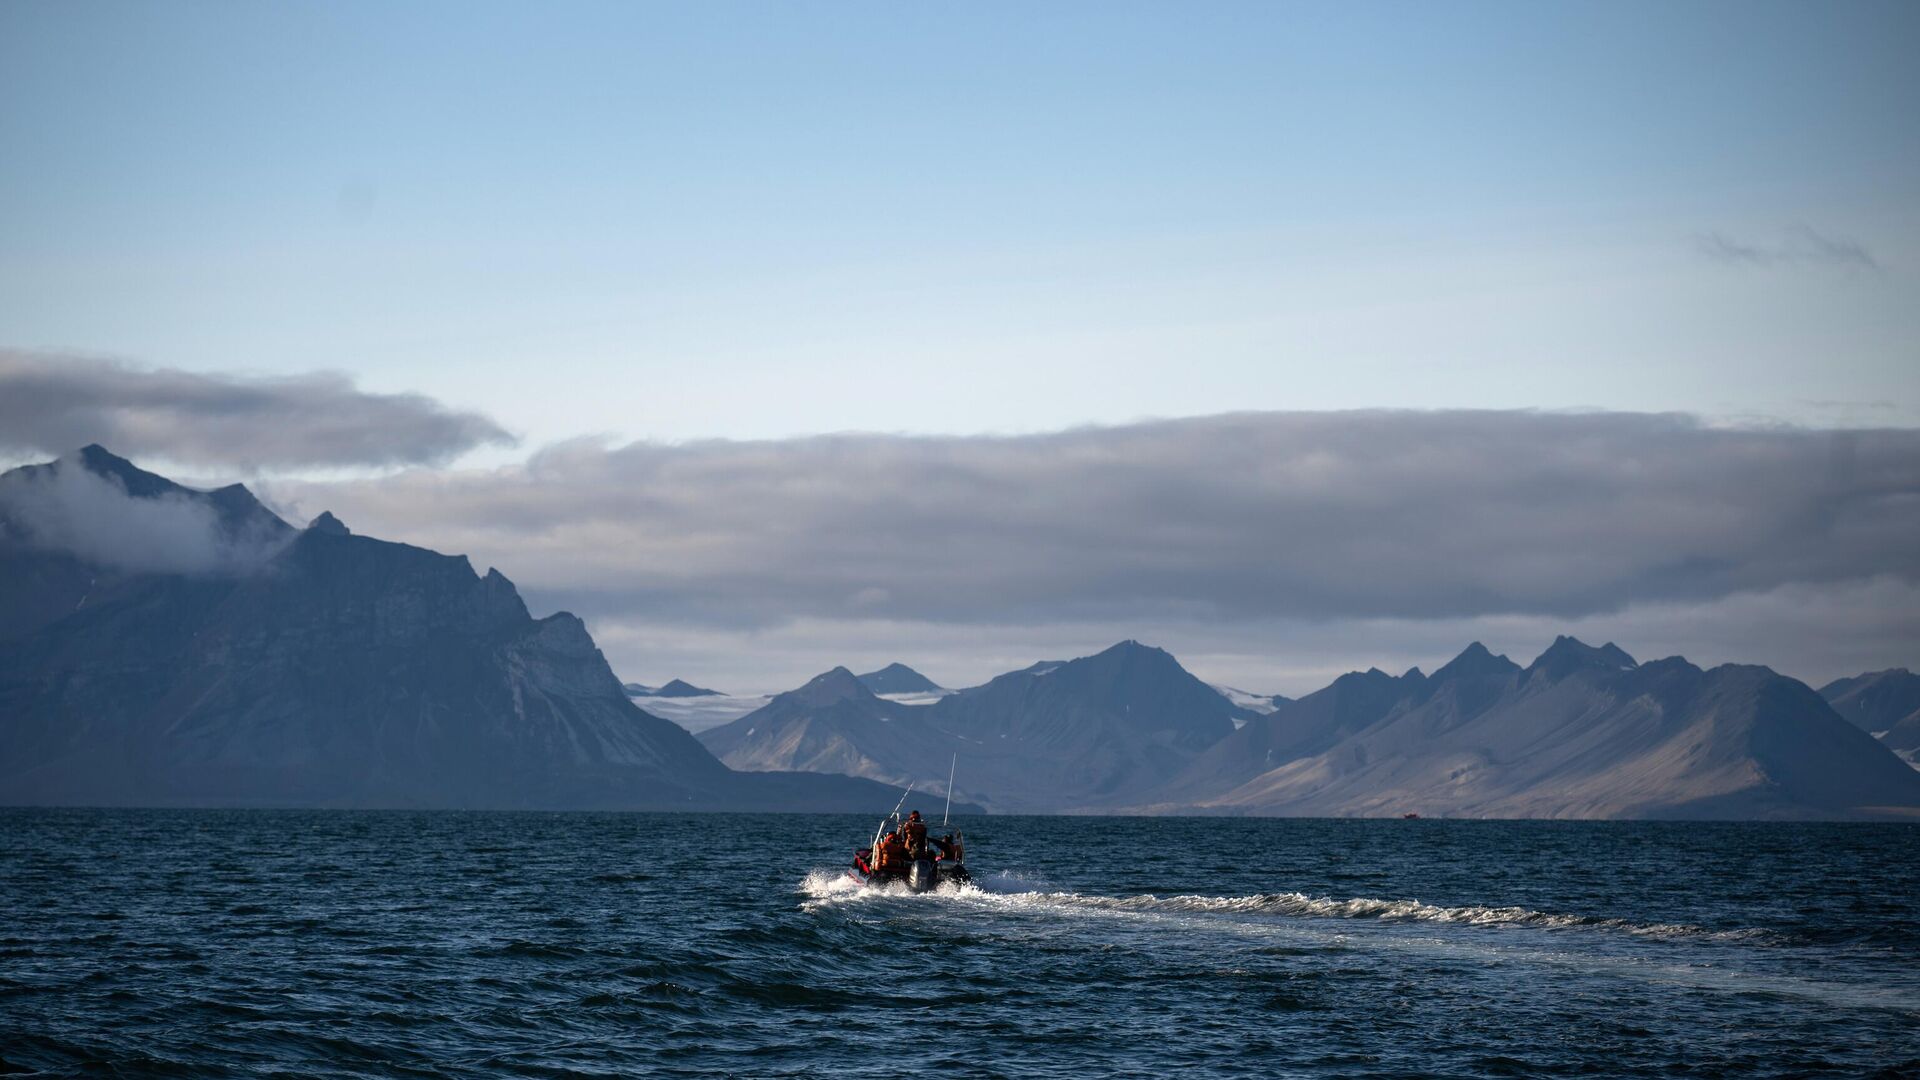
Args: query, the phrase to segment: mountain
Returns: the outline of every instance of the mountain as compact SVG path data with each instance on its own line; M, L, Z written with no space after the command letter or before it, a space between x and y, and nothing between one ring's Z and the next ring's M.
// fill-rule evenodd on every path
M1839 680L1822 687L1819 692L1838 714L1876 737L1911 763L1920 761L1920 678L1904 668L1895 668Z
M932 790L944 791L947 769L959 755L959 791L994 810L1015 812L1092 809L1127 803L1159 787L1193 757L1232 733L1236 721L1253 716L1184 670L1170 654L1129 640L1089 658L1039 664L920 706L883 700L843 667L821 675L800 690L778 696L764 708L700 736L705 745L733 767L831 769L898 782L917 781Z
M924 787L937 776L943 792L947 772L933 767L947 762L959 743L920 721L924 708L892 702L879 697L845 667L838 667L815 677L800 688L776 695L764 706L732 722L698 734L704 746L732 768L751 770L803 770L866 777L897 785L918 782Z
M721 696L720 692L695 686L680 679L676 678L654 691L651 696L671 698L678 698L712 696Z
M1592 647L1563 636L1524 670L1476 644L1429 677L1412 670L1398 679L1377 671L1344 676L1329 687L1253 721L1192 764L1162 790L1157 809L1180 807L1216 812L1340 816L1397 815L1501 817L1822 818L1873 816L1920 809L1920 776L1839 716L1812 689L1763 667L1728 665L1705 671L1676 657L1641 665L1615 646Z
M915 670L896 661L881 669L857 676L860 682L875 694L921 694L942 692L943 688Z
M685 731L632 705L579 619L565 612L534 620L511 583L495 569L479 576L465 558L355 535L329 513L296 531L237 485L208 492L185 488L92 446L69 458L0 474L0 588L9 614L0 632L0 802L19 804L873 809L893 798L878 786L837 776L743 775L728 770Z
M630 697L652 696L658 692L659 688L637 683L628 682L622 684L623 691Z
M193 490L146 471L94 444L55 462L23 466L0 474L0 642L22 638L67 615L90 598L97 602L144 572L175 572L200 576L258 565L290 540L296 531L237 484L211 491Z

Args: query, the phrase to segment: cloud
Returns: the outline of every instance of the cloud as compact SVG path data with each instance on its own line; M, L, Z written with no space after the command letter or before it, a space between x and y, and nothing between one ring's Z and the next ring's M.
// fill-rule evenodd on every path
M1765 664L1814 685L1867 670L1914 664L1920 653L1920 585L1889 577L1831 585L1797 585L1697 602L1653 602L1589 616L1493 615L1472 617L1209 620L1162 618L1024 625L966 625L925 622L806 619L771 628L744 630L690 626L639 613L598 617L590 626L596 640L622 677L654 684L675 676L731 692L771 692L790 688L837 664L865 672L899 659L949 687L967 686L1037 661L1087 655L1129 636L1168 649L1200 677L1255 692L1300 695L1320 688L1343 672L1375 666L1396 674L1417 665L1430 672L1475 639L1526 664L1560 634L1573 634L1594 644L1614 640L1643 661L1680 654L1705 667L1730 662Z
M244 573L263 565L293 534L265 516L236 522L224 521L216 506L195 492L185 490L135 498L118 478L89 471L71 457L44 466L11 471L0 477L0 536L33 548L65 552L91 563L132 571L198 574Z
M512 444L514 437L484 415L451 410L419 394L376 394L358 390L347 376L329 372L283 377L245 377L137 367L117 361L0 349L0 451L59 454L96 441L120 453L242 471L310 467L440 464L482 444Z
M1787 586L1920 578L1920 431L1717 427L1685 415L1371 411L1239 414L1016 437L826 436L779 441L610 446L582 441L545 449L523 466L491 471L412 471L375 481L273 484L272 493L308 514L332 507L360 531L473 555L502 568L537 602L604 619L748 633L809 620L876 620L979 628L1079 623L1123 628L1176 621L1249 624L1260 620L1453 619L1514 615L1577 619L1651 603L1697 602Z
M1779 242L1769 244L1740 241L1719 232L1702 233L1695 237L1695 248L1709 259L1726 264L1756 266L1794 265L1857 271L1881 271L1881 265L1865 246L1850 239L1829 236L1805 226L1799 226L1786 232Z

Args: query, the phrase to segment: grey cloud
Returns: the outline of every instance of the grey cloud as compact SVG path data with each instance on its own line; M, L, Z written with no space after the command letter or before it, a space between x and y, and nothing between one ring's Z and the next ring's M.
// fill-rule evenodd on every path
M1559 634L1570 633L1595 644L1614 640L1643 661L1679 654L1705 667L1730 662L1765 664L1817 686L1840 676L1920 662L1920 585L1886 577L1833 585L1798 585L1698 602L1652 603L1576 618L1536 615L1493 615L1458 618L1259 619L1231 621L1155 618L1029 626L803 619L778 627L747 630L694 627L641 613L594 618L591 631L617 671L631 680L655 683L677 676L734 693L786 690L839 663L861 672L900 659L948 687L971 685L1038 660L1087 655L1130 636L1168 649L1201 678L1254 692L1299 695L1322 687L1343 672L1375 666L1397 674L1414 665L1432 671L1475 639L1526 664Z
M520 581L537 604L564 606L587 615L741 631L812 620L887 620L985 627L1080 622L1124 627L1154 620L1443 619L1517 614L1570 619L1651 603L1700 601L1789 585L1920 577L1920 431L1718 428L1685 415L1464 412L1246 413L1010 438L841 435L779 441L609 446L581 441L544 450L522 467L483 472L413 471L377 481L276 485L272 491L307 514L332 507L358 530L476 556Z
M0 534L30 547L69 553L86 561L127 570L201 574L245 573L263 564L287 539L286 534L259 532L236 533L223 525L215 506L184 493L133 498L118 479L92 472L65 458L49 466L9 473L0 478Z
M1797 265L1859 271L1880 271L1881 265L1865 246L1851 239L1829 236L1804 225L1786 232L1779 241L1770 244L1741 241L1716 231L1700 234L1694 238L1696 249L1707 258L1721 263L1754 266Z
M344 374L318 373L287 377L245 377L142 368L110 360L0 349L0 451L59 454L91 442L107 445L118 453L244 471L283 468L441 463L482 444L512 444L513 437L490 419L476 413L455 411L418 394L377 394L359 390Z

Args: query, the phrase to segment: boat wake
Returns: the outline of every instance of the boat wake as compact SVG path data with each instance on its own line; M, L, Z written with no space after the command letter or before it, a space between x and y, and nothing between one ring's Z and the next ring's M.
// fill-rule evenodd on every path
M964 885L944 883L931 890L920 893L911 892L902 881L880 886L859 880L844 870L815 869L800 882L799 890L807 899L802 906L809 911L835 904L864 902L884 898L923 900L968 896L1019 895L1041 895L1033 891L1038 883L1021 875L1005 872L983 875Z
M1223 897L1197 895L1106 897L1060 892L1028 894L1018 898L1033 903L1129 912L1247 915L1319 919L1372 920L1382 922L1408 922L1481 926L1508 926L1550 929L1581 928L1613 930L1654 938L1700 938L1749 939L1766 933L1757 929L1714 931L1686 924L1638 922L1626 919L1539 911L1517 906L1439 906L1412 899L1347 898L1311 897L1302 893L1273 893Z
M1599 916L1539 911L1517 906L1441 906L1410 899L1312 897L1302 893L1266 893L1243 896L1153 895L1114 897L1045 890L1043 884L1016 874L997 873L965 886L944 886L915 899L963 899L1006 910L1089 910L1121 913L1244 916L1310 919L1370 920L1385 923L1425 923L1483 927L1524 927L1542 929L1600 929L1659 939L1753 940L1768 932L1753 928L1719 931L1686 924L1637 921ZM829 903L912 896L903 888L871 888L840 871L815 870L800 885L810 910Z

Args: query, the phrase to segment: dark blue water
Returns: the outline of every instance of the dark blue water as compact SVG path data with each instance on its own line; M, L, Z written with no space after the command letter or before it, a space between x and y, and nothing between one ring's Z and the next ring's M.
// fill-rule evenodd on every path
M324 812L0 811L0 1056L8 1067L61 1075L517 1076L586 1075L891 1076L915 1072L1017 1076L1218 1076L1909 1075L1920 1073L1920 828L1908 826L997 818L967 822L978 892L916 897L854 892L835 879L848 852L874 825L869 818Z

